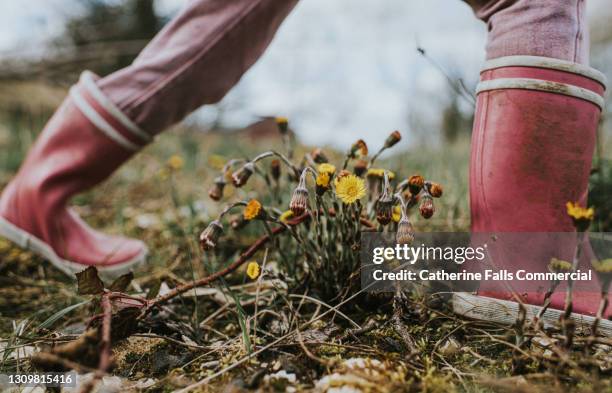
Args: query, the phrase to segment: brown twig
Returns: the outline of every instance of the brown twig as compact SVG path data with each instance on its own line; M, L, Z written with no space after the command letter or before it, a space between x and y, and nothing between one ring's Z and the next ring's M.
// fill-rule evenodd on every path
M92 391L97 383L106 373L111 363L111 333L112 307L110 297L111 291L103 294L101 299L102 315L103 313L102 319L100 343L100 358L98 368L94 373L94 377L81 388L81 393L88 393Z

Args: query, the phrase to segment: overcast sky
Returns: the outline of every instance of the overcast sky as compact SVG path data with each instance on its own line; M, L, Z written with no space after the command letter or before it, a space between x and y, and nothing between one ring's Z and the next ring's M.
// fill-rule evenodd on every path
M417 43L428 50L429 54L451 72L464 77L469 84L474 84L484 56L485 26L473 17L471 9L459 0L302 0L284 23L268 51L223 101L223 121L230 126L245 126L258 116L281 114L289 117L302 139L307 143L346 145L359 134L374 144L380 144L390 130L397 129L406 130L415 122L435 132L441 109L448 99L448 87L443 76L415 52ZM0 0L0 53L40 50L46 40L60 33L66 16L79 11L74 0L36 0L22 1ZM157 0L156 5L161 13L174 13L187 0ZM215 114L205 108L194 117L205 124ZM611 0L591 0L591 9L595 8Z

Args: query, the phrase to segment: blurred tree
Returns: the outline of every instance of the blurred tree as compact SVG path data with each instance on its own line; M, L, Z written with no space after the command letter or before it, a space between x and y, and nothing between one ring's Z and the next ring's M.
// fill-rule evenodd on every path
M92 66L94 72L106 74L131 63L139 51L163 26L164 20L156 14L154 0L124 0L120 2L110 2L106 0L79 0L85 11L66 22L66 32L63 42L67 40L78 48L97 46L106 51L103 61Z

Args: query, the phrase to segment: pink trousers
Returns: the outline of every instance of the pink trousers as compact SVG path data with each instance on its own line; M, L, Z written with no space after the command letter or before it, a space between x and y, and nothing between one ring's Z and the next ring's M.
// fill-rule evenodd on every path
M298 0L192 0L181 13L161 31L130 66L97 81L98 85L114 104L143 130L151 135L159 133L202 105L218 102L239 80L264 51L283 20L296 4ZM487 59L515 55L529 55L556 58L584 64L588 63L588 42L584 0L465 0L473 9L477 17L488 24Z

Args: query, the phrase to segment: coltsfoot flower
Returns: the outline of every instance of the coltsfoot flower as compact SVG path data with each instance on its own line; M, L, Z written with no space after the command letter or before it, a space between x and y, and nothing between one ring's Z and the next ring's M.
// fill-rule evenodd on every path
M246 273L249 278L253 280L256 280L260 275L261 271L260 267L258 263L254 261L252 261L247 264Z
M255 199L251 199L247 204L243 212L243 216L245 220L250 221L256 219L261 218L266 214L260 202Z
M200 235L200 239L199 237L201 248L205 251L210 250L216 247L219 238L223 232L223 227L219 220L214 220L208 225Z
M183 168L184 164L184 161L182 157L178 155L172 155L166 162L168 167L172 170L177 171Z
M553 273L556 273L571 272L572 268L572 264L569 262L555 258L551 258L551 259L548 265L548 270Z
M326 173L330 175L332 175L336 172L336 168L334 165L327 163L321 163L317 168L317 172L322 173Z
M358 200L364 197L366 193L366 188L363 179L360 178L352 174L350 174L339 179L336 186L336 195L343 203L348 204L353 204Z
M574 225L578 231L582 232L586 230L589 226L594 217L594 208L585 208L581 206L577 203L567 202L566 206L567 210L567 214L572 218Z
M400 205L396 205L395 207L394 205L392 217L393 221L397 223L400 221L401 217L401 207Z
M401 135L399 131L395 130L397 131L394 131L389 135L385 141L384 146L385 148L389 148L393 146L398 143L401 139Z
M235 187L241 187L246 184L248 180L254 172L255 168L254 164L251 162L249 162L244 165L237 171L232 174L232 181Z
M322 195L329 189L331 178L331 176L329 172L319 172L319 173L316 178L316 191L317 195L321 196Z
M422 198L419 208L420 213L423 218L428 219L432 217L435 211L433 200L432 196L426 195Z
M208 193L209 197L213 200L215 201L219 201L223 196L223 194L224 188L226 184L225 178L223 175L219 175L221 176L216 177L212 186Z
M285 117L277 117L276 116L275 121L279 129L280 133L284 135L285 134L288 132L288 119Z
M289 210L285 211L279 216L279 221L281 221L283 223L287 224L288 220L289 220L295 217L293 211Z
M417 174L410 177L408 181L408 186L409 190L412 195L416 195L421 191L423 187L425 182L423 177L422 176Z
M381 168L369 168L367 172L367 177L371 177L384 178L385 171L386 173L387 171L388 178L389 180L393 180L395 178L395 174L391 171Z

